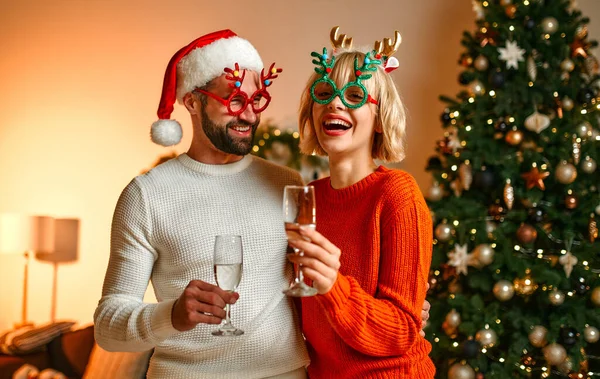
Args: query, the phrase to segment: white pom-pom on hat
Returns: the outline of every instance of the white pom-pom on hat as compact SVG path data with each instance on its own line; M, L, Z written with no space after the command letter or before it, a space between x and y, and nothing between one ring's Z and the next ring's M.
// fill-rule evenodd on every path
M170 120L164 119L162 120L158 120L153 123L151 127L151 140L155 143L165 147L172 146L177 144L181 141L182 137L182 128L179 122L175 120Z
M182 101L183 96L196 88L201 87L224 73L224 68L233 68L236 62L240 68L260 72L264 66L257 51L248 41L241 38L230 30L221 30L201 37L182 48L173 56L168 64L165 74L160 102L157 113L159 120L153 123L151 129L151 140L155 143L165 146L170 146L178 144L182 137L182 128L178 122L170 119L174 104L176 100Z

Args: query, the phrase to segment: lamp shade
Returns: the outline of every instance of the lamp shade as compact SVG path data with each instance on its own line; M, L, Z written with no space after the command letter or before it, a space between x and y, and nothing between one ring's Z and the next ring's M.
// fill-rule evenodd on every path
M0 254L8 254L29 252L52 253L54 249L55 231L54 218L45 216L32 216L20 214L4 213L0 215Z

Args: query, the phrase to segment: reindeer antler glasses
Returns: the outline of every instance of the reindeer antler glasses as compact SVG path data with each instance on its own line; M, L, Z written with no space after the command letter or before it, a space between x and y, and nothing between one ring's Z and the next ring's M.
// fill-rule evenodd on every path
M230 81L229 86L234 90L227 98L223 98L215 94L199 88L194 89L193 92L205 94L216 100L226 107L230 116L237 116L244 112L250 103L253 112L256 114L263 112L267 107L271 101L271 97L267 89L272 83L272 80L278 77L278 74L282 72L282 68L275 68L275 62L271 65L266 76L263 69L260 75L260 88L250 96L240 89L243 83L245 76L245 70L240 74L240 69L238 63L235 63L235 69L225 68L226 79Z
M323 48L323 53L312 52L311 56L318 58L312 61L316 66L315 71L322 76L314 82L310 89L310 94L314 101L320 104L329 104L337 95L344 105L351 109L359 108L367 102L378 104L377 100L372 98L365 87L361 82L372 77L372 74L367 73L376 71L378 65L383 65L386 72L393 70L397 65L397 60L391 56L399 47L401 40L399 32L396 30L393 42L386 38L381 42L376 40L374 50L365 54L365 57L360 67L357 58L354 62L354 66L355 80L348 83L339 90L335 83L329 76L333 69L335 62L335 55L329 59L326 48ZM334 50L340 48L351 49L352 45L352 38L342 34L338 36L339 27L336 26L331 30L330 37ZM389 64L393 62L394 67Z

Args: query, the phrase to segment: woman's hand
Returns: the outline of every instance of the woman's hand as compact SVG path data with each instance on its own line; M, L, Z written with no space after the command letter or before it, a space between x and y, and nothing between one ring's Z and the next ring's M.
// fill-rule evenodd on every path
M341 253L340 249L333 244L320 233L310 228L300 227L300 235L305 239L294 239L288 241L289 245L296 249L302 250L303 254L288 254L288 259L295 264L301 264L303 275L313 281L313 287L317 290L319 294L325 294L330 291L337 279L338 272L340 267L340 257Z

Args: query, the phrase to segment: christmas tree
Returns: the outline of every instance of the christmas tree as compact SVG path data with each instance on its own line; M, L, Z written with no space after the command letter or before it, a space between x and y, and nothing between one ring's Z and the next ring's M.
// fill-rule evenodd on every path
M589 51L598 44L588 39L586 26L589 22L569 0L472 0L477 22L475 32L463 34L464 51L458 62L465 68L457 80L466 87L454 98L440 97L447 107L441 116L445 137L437 143L436 154L429 159L426 169L433 175L433 185L425 192L434 222L434 248L428 300L433 304L426 333L433 346L432 355L440 378L539 378L560 377L583 378L600 375L600 245L596 220L600 214L600 176L596 170L600 146L599 127L600 111L598 61Z

